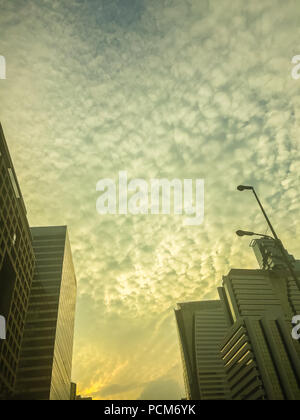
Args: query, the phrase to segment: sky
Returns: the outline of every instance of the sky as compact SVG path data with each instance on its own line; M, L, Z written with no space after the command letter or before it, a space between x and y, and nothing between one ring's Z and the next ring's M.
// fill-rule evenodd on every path
M258 268L247 239L236 238L235 230L242 229L268 233L266 224L250 193L238 193L235 187L241 183L255 185L275 227L290 253L300 258L299 192L300 156L299 130L300 114L300 81L292 77L292 58L300 53L300 3L296 0L121 0L0 0L0 54L6 58L6 80L0 80L0 118L14 163L32 226L68 225L78 285L73 377L81 394L98 399L179 399L185 396L174 312L177 302L217 298L217 288L231 268ZM205 219L201 226L184 226L182 215L101 215L96 212L97 182L104 178L117 179L119 171L127 171L129 178L205 179Z

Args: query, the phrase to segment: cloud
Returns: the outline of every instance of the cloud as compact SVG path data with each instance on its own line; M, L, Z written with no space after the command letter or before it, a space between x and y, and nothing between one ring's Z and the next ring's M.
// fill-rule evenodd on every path
M174 380L161 378L156 381L149 383L142 392L138 400L178 400L183 397L181 388L178 383L177 384Z
M230 268L256 268L257 264L247 244L234 236L238 228L266 232L266 225L251 196L237 193L235 187L241 183L252 183L257 186L274 224L292 253L300 255L297 218L299 211L299 147L298 132L300 113L299 84L291 78L291 57L298 53L299 4L293 0L284 3L274 0L243 2L173 0L169 1L43 1L31 0L25 7L22 1L2 2L0 24L3 31L0 41L0 52L7 60L7 80L0 82L0 116L14 161L32 225L68 224L78 280L78 301L74 366L74 377L83 395L90 393L100 398L136 398L151 394L155 382L162 396L167 383L174 398L183 396L182 372L173 309L177 301L216 298L216 288ZM204 178L206 183L205 223L201 227L186 228L177 216L99 216L96 211L96 183L101 178L116 178L120 170L126 170L131 178ZM178 382L181 392L175 389Z
M130 391L131 389L135 389L139 386L135 385L130 385L116 384L112 384L102 388L100 392L98 394L99 396L104 398L108 396L112 396L118 394L122 394L122 393Z

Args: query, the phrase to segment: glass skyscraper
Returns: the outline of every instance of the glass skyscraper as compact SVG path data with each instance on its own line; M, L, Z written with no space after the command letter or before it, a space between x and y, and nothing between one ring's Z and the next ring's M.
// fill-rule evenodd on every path
M0 307L1 325L6 327L6 340L0 339L0 399L11 398L15 388L17 368L19 361L20 351L28 305L29 295L31 287L35 262L31 236L26 214L26 209L13 165L1 125L0 126Z
M34 251L36 258L36 267L32 285L23 341L17 380L17 394L21 399L42 400L69 400L71 392L71 378L76 295L77 288L70 244L66 226L60 227L44 227L31 229Z

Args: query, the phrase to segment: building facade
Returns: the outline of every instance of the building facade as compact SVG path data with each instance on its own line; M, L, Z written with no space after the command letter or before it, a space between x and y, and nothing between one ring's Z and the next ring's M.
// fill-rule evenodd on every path
M223 287L225 291L225 298L230 309L234 322L228 334L221 344L221 351L229 381L233 399L258 399L259 394L261 399L276 400L284 399L293 400L300 400L300 364L299 343L292 339L291 334L292 327L291 322L293 315L293 307L289 294L289 283L291 279L270 271L260 270L233 270L223 279ZM293 299L299 292L293 289ZM246 376L246 366L249 371ZM239 382L240 376L244 380ZM250 390L246 387L251 384ZM231 376L234 371L236 376ZM263 389L263 393L259 392Z
M180 303L175 311L181 353L184 370L184 378L187 396L191 400L223 400L228 399L229 393L229 389L227 384L224 366L218 346L229 326L229 321L225 313L223 305L221 301L205 301L201 302Z
M0 339L0 398L10 398L13 394L15 388L17 369L19 362L21 345L34 269L35 261L30 230L27 219L25 206L16 175L1 125L0 126L0 316L5 329L4 340Z
M189 399L208 399L210 388L205 376L206 369L211 365L205 353L201 354L197 349L201 342L203 347L207 343L211 355L217 351L222 361L228 390L226 399L235 400L300 400L300 342L292 339L292 316L300 314L300 292L283 261L276 247L276 243L271 239L259 239L252 242L252 246L260 266L259 270L247 270L235 269L223 278L223 284L219 291L220 301L215 301L211 301L212 308L218 302L227 325L219 324L219 335L213 334L212 318L206 320L206 327L212 332L208 336L205 327L199 330L198 338L194 337L189 353L200 359L199 367L197 373L199 393L186 392ZM287 253L296 273L300 277L299 262ZM189 377L189 372L186 368L186 363L189 359L183 352L185 376ZM184 331L185 325L177 322L180 330ZM201 302L195 302L192 307L196 308ZM180 343L182 348L182 337Z
M300 389L299 385L300 375L300 368L299 357L293 343L290 332L281 314L273 312L260 317L244 317L235 322L222 342L221 354L224 362L230 391L230 399L235 400L300 400Z
M31 291L23 341L17 381L17 389L18 395L21 399L42 400L70 400L71 390L71 378L76 295L76 281L67 227L55 227L33 228L31 230L36 261L36 266Z

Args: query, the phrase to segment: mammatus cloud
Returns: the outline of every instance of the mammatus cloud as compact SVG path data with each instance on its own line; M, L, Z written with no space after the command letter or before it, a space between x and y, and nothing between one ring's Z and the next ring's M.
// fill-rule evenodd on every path
M217 286L231 267L253 268L256 264L247 243L235 238L234 231L240 228L266 232L265 223L250 195L237 193L234 188L241 183L255 184L290 252L300 255L298 235L300 153L298 136L300 112L299 83L291 77L291 58L299 53L298 25L300 10L298 1L218 1L90 1L43 1L31 0L25 3L16 0L1 3L0 25L1 29L0 50L7 62L7 80L0 82L0 115L23 191L32 225L69 224L79 288L74 365L74 380L78 381L80 393L98 398L156 398L154 387L162 395L179 398L184 395L175 321L172 312L176 302L215 298ZM130 178L205 179L206 187L205 223L199 227L184 227L178 216L99 216L96 211L96 182L102 178L116 179L120 170L126 170Z

